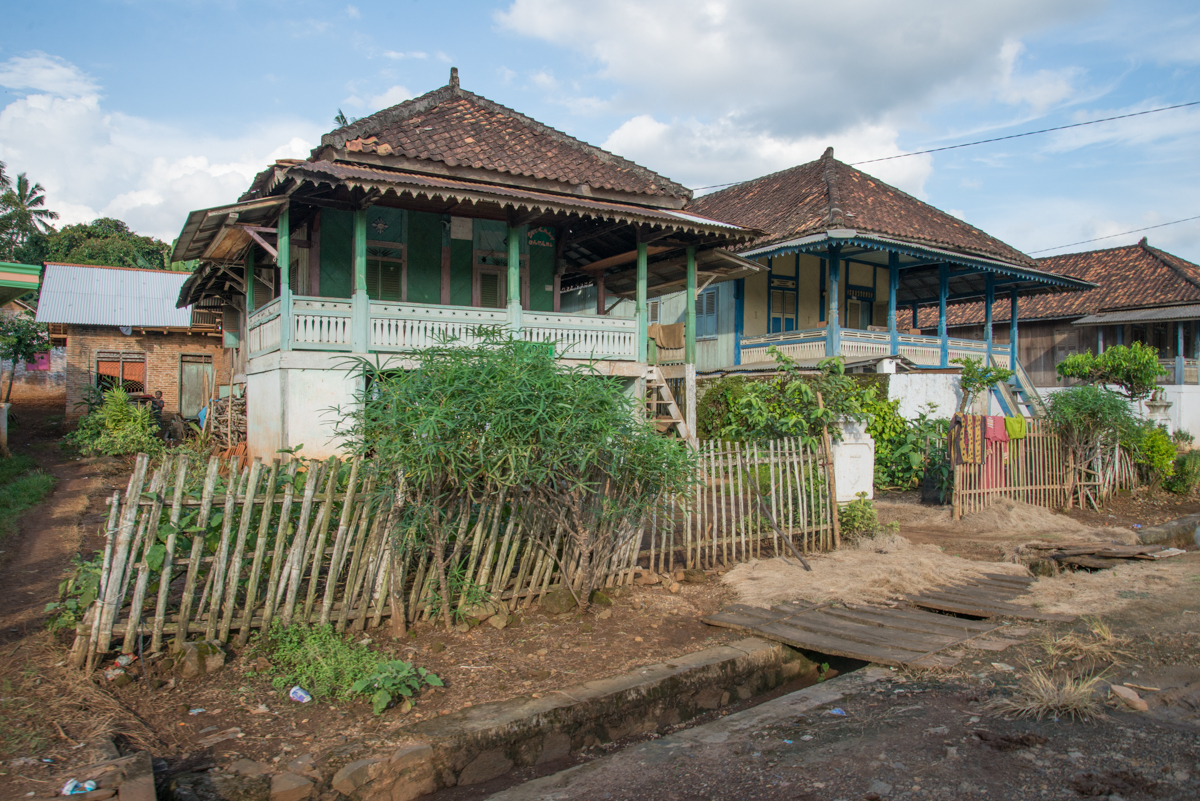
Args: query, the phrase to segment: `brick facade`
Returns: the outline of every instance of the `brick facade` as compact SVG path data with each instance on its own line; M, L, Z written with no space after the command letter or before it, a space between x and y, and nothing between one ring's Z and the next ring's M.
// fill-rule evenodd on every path
M216 384L228 384L230 379L230 352L223 348L220 334L177 332L164 333L149 331L140 334L137 329L129 336L123 335L118 328L107 326L68 325L66 354L66 419L77 420L84 412L75 405L83 400L85 388L95 385L98 352L127 352L145 354L145 390L151 394L162 390L166 414L178 413L182 354L212 356Z

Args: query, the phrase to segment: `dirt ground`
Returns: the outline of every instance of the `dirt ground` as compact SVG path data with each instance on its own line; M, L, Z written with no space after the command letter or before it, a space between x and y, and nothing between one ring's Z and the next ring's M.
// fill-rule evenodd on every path
M410 723L465 706L525 694L539 694L739 638L741 633L704 626L698 619L736 598L734 589L713 577L704 584L683 584L677 594L660 587L635 587L606 608L553 617L532 609L502 632L483 625L464 635L421 625L400 641L379 635L374 647L439 673L448 686L428 691L406 716L393 709L375 718L365 702L296 704L274 689L244 654L231 654L223 671L188 682L151 676L120 689L64 665L66 637L54 639L42 627L43 611L76 554L97 550L107 494L124 483L127 466L116 460L78 460L57 446L61 405L18 406L12 445L31 453L59 482L51 498L21 518L18 535L0 544L0 798L47 794L77 767L98 758L93 738L112 734L121 748L149 748L173 770L230 762L241 755L268 763L334 746L351 736L395 740ZM949 675L898 675L892 687L846 703L847 718L823 716L797 721L791 734L767 733L757 751L710 760L682 760L660 776L635 775L628 798L869 798L868 775L890 786L891 797L1079 797L1099 788L1126 798L1194 798L1200 707L1200 554L1191 553L1162 563L1136 563L1095 574L1077 573L1039 580L1025 602L1047 610L1102 615L1128 642L1118 664L1070 663L1055 671L1101 671L1107 678L1158 688L1145 694L1151 709L1141 714L1115 709L1101 722L1008 722L988 711L987 704L1021 682L1026 669L1050 664L1038 637L1059 635L1070 627L1039 626L1023 645L998 654L969 652L961 670ZM916 578L930 582L947 570L1020 571L1020 566L994 564L1029 539L1129 539L1134 517L1148 525L1188 512L1181 503L1130 497L1114 519L1060 514L1029 508L1000 509L954 524L946 512L892 497L879 502L881 519L898 521L904 540L880 540L853 552L813 560L834 568L839 560L867 560L871 573L856 574L859 585L886 573L875 592L887 595L904 576L892 567L917 552L932 562ZM1043 745L996 751L977 731L1010 734L1030 731L1047 738ZM819 588L812 575L778 575L772 598ZM763 563L736 568L754 576Z

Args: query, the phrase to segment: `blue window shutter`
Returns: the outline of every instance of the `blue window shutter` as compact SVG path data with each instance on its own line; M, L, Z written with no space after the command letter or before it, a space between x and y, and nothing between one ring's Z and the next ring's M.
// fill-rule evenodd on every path
M697 337L703 337L717 336L717 311L718 289L714 287L706 290L701 294L700 301L697 305Z

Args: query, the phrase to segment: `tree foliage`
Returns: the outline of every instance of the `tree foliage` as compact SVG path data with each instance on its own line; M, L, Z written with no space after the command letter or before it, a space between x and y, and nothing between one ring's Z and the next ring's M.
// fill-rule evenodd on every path
M1117 386L1130 401L1142 400L1150 396L1157 387L1157 378L1168 371L1159 363L1157 350L1143 343L1135 342L1130 346L1119 345L1108 348L1099 355L1088 352L1070 355L1057 365L1056 370L1060 378L1074 378L1090 384Z
M159 427L149 406L130 403L128 394L122 388L115 388L103 394L103 402L81 418L75 430L65 437L66 441L76 446L85 454L94 455L120 456L141 453L157 455L163 450L163 444L159 436Z
M17 174L15 182L6 175L4 163L0 162L0 257L9 261L16 260L18 251L34 237L53 231L51 224L59 215L46 207L45 189L39 183L31 181L25 173Z
M396 506L405 535L423 539L430 549L441 598L450 598L450 577L463 557L462 538L474 509L483 500L507 499L509 515L519 515L522 530L557 560L557 532L579 562L575 595L585 607L609 560L629 544L655 500L664 494L686 491L695 474L692 453L684 444L658 435L617 380L599 376L586 367L566 368L556 362L552 347L514 340L490 329L477 330L481 345L467 346L449 341L414 353L415 369L392 371L363 359L368 382L357 411L343 417L342 432L351 451L370 456L378 487ZM448 604L439 609L447 627L451 622Z
M12 368L9 372L7 387L5 394L5 403L10 401L16 364L31 362L37 355L51 350L47 324L36 323L32 312L19 312L14 314L0 314L0 359L10 362Z
M990 366L984 366L982 360L964 358L952 359L952 363L961 365L963 369L960 378L960 387L962 394L958 409L959 414L964 413L974 399L981 393L989 391L997 385L1010 379L1014 375L1012 370Z
M173 269L170 260L171 246L157 239L136 234L123 221L112 218L100 218L91 222L64 226L61 230L33 236L19 252L20 260L26 263L61 262L76 264L102 265L148 269Z

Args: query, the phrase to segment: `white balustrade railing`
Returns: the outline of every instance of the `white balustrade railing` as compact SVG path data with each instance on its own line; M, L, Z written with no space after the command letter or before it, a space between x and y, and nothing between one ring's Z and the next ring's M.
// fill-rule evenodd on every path
M255 355L276 350L280 347L281 337L280 302L277 298L251 314L248 321L248 346L250 354Z
M508 319L506 310L453 306L427 306L401 303L371 302L370 307L370 348L375 351L399 352L430 347L447 338L455 339L459 345L470 346L478 343L477 329L481 326L504 326Z
M526 312L523 316L523 337L528 342L554 342L558 357L572 359L623 360L636 360L638 355L638 325L636 319L589 315L578 315Z
M306 297L295 297L292 302L293 332L292 345L298 349L338 350L343 351L352 349L352 303L348 301L338 301Z
M825 357L826 328L820 328L743 338L742 343L742 362L767 361L766 348L773 344L782 353L794 359L817 359ZM851 360L881 357L892 354L891 336L890 332L853 329L842 329L840 333L840 355ZM941 341L937 336L898 334L898 353L921 366L939 366ZM986 342L954 338L948 340L949 359L965 358L982 359L986 354ZM1008 358L1005 345L993 345L993 355L1006 366Z

